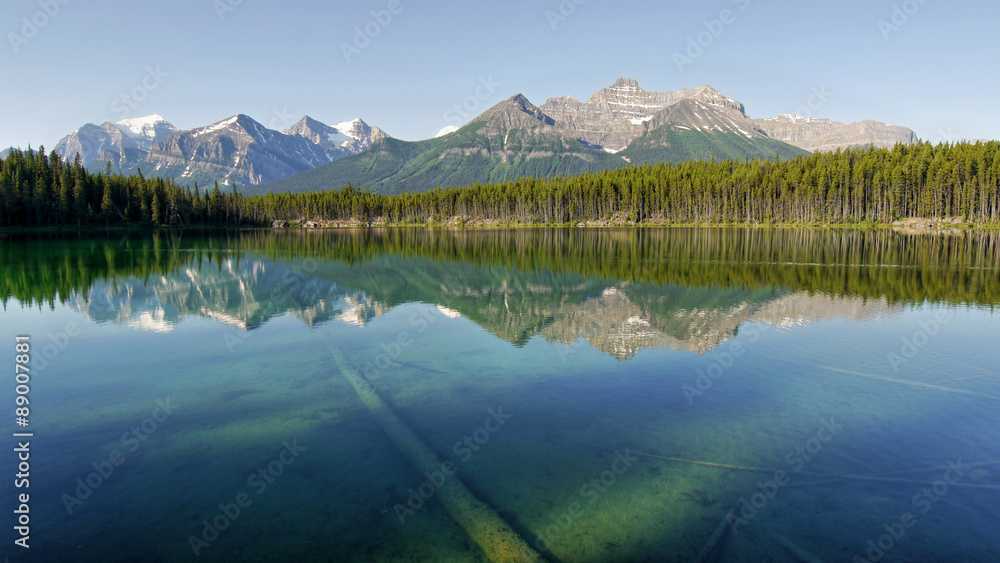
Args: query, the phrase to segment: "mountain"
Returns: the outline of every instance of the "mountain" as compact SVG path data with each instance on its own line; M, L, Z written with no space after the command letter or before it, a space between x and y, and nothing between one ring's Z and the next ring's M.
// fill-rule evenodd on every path
M743 105L733 99L723 96L711 87L706 86L699 88L666 92L645 91L636 79L620 78L612 85L593 94L586 103L570 97L557 97L548 99L542 106L543 111L552 116L569 135L578 137L592 144L604 147L610 152L618 152L625 149L631 142L646 133L646 125L656 114L685 99L696 98L719 101L742 113Z
M335 124L334 128L345 138L339 145L351 154L358 154L367 150L375 143L389 136L380 129L369 125L359 118L352 119L354 120Z
M916 133L911 129L870 120L854 123L841 123L822 118L805 117L793 114L783 114L778 117L754 120L756 124L770 136L812 152L831 151L843 148L872 146L890 148L898 144L911 144L918 141Z
M621 78L583 102L571 97L552 97L539 107L520 94L499 103L463 127L445 127L432 139L413 142L396 139L359 119L328 125L307 115L283 132L273 131L243 114L203 127L182 132L158 115L83 126L57 143L56 152L71 161L78 152L87 168L102 170L108 161L118 171L165 177L183 183L238 185L248 193L317 191L351 185L384 193L396 193L484 182L502 182L519 178L567 175L644 163L708 160L788 159L812 151L855 146L889 146L916 141L914 131L873 121L845 124L825 119L784 116L768 119L751 119L742 103L709 86L661 92L644 90L636 79Z
M13 147L9 147L9 148L1 150L0 151L0 159L6 158L14 149Z
M274 181L362 152L388 135L358 118L332 127L307 116L283 133L267 128L247 115L239 114L210 125L186 131L180 130L156 114L97 125L86 124L58 142L54 151L70 161L79 153L85 167L102 171L109 161L116 171L133 174L140 170L147 175L169 178L184 184L210 184L217 181L225 185L251 186Z
M912 130L875 121L844 124L821 118L808 118L786 114L774 118L753 120L753 126L749 123L744 105L720 93L710 86L662 92L644 90L635 79L621 78L612 85L593 94L586 103L570 97L554 97L543 103L542 109L573 135L613 152L619 152L650 130L647 126L657 114L684 100L695 100L714 107L732 110L727 118L734 118L743 130L749 132L759 131L772 139L812 152L864 146L890 147L898 143L913 143L918 139ZM763 154L783 152L783 147L764 147ZM713 151L710 143L695 150L696 154L705 150ZM759 150L753 149L746 156L757 159ZM722 123L714 123L726 129L725 119ZM691 127L695 122L678 124ZM722 152L733 152L731 147Z
M387 138L378 141L366 152L267 186L263 190L276 192L317 190L350 184L386 193L421 191L440 186L460 186L478 182L502 182L526 176L545 176L568 175L623 166L624 160L578 139L566 136L556 125L555 120L520 94L501 102L458 130L430 140L410 142Z
M53 150L63 158L71 161L79 154L84 166L93 169L102 170L110 161L114 169L126 173L134 173L143 163L154 143L168 139L178 129L159 115L155 114L143 117L128 119L116 122L106 122L100 125L86 124L59 141Z
M566 98L546 102L554 115L519 94L498 104L455 132L442 131L435 139L413 143L394 140L377 144L369 151L264 187L262 191L283 192L313 191L351 185L384 193L396 193L484 182L501 182L527 176L545 177L616 168L633 163L705 160L787 159L806 152L771 138L747 117L742 104L708 87L669 93L644 92L635 80L621 79L614 85L595 94L586 105Z
M333 160L361 153L371 147L373 143L377 142L387 137L385 133L379 129L370 126L359 118L332 126L327 125L314 119L310 116L306 116L283 132L284 134L302 137L320 146L326 150Z
M121 129L127 131L133 137L139 139L147 139L150 141L161 139L177 131L176 127L170 123L159 114L154 114L136 118L129 118L118 121L114 124Z
M334 161L325 149L302 137L285 134L265 127L247 115L240 114L208 126L175 134L165 141L155 143L146 160L152 174L176 178L180 181L206 183L217 181L225 185L251 186L274 181Z
M645 133L631 142L621 154L633 163L678 162L689 160L741 160L752 159L783 160L806 154L804 150L771 138L744 114L743 106L713 90L709 89L694 97L683 99L644 122Z

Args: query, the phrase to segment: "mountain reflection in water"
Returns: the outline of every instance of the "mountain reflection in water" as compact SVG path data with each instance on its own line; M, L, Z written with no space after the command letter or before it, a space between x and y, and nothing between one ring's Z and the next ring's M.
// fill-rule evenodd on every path
M152 332L168 332L189 316L209 318L248 331L289 313L310 327L334 321L360 327L402 303L428 303L452 318L465 317L504 340L520 346L535 336L569 345L581 340L616 358L626 359L647 348L667 348L705 354L733 336L748 322L790 328L832 318L863 320L896 313L906 306L927 301L993 306L1000 295L997 233L971 233L950 237L915 237L886 232L692 229L665 231L617 231L541 230L464 232L411 230L311 233L248 232L225 237L161 236L133 239L30 241L0 247L3 298L39 302L63 302L98 323L113 322Z

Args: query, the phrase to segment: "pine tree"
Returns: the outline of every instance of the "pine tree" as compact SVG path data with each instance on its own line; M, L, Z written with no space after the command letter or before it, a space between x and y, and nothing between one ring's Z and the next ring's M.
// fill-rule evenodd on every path
M0 162L0 226L9 226L13 225L13 217L10 212L10 205L11 191L9 177Z
M101 219L105 222L106 225L111 223L115 218L115 210L112 198L112 188L110 176L106 175L103 179L102 186L102 196L100 210Z
M150 209L151 223L155 226L159 226L162 224L161 205L160 197L158 192L154 191L151 200Z
M123 220L126 224L131 222L133 218L133 191L129 183L126 183L124 187L124 193L123 197L124 203L124 208L122 211L122 216Z
M147 191L144 191L140 196L140 221L145 224L148 224L152 223L152 215L149 196Z
M62 163L59 178L58 205L58 222L61 224L68 224L72 223L73 203L72 199L73 195L72 176L70 167Z

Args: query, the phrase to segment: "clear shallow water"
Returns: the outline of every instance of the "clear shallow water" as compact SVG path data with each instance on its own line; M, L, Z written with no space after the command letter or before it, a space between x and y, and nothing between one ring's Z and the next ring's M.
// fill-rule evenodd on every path
M551 561L875 561L997 561L1000 554L995 524L1000 520L1000 317L1000 247L996 233L937 238L836 231L675 230L671 231L533 231L461 233L410 231L85 240L0 240L0 338L11 361L15 334L31 334L35 345L33 389L32 561L484 561L502 539L476 532L498 522L532 551ZM461 512L454 507L470 497L485 510ZM371 385L375 399L358 392L358 381ZM0 467L9 476L15 471L9 454ZM12 405L13 385L5 385L2 400ZM6 486L3 505L12 505L14 490ZM423 465L413 448L434 458Z

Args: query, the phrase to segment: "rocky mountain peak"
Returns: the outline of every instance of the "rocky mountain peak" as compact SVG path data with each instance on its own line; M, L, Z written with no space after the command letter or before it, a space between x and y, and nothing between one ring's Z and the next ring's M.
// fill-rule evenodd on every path
M707 105L736 111L745 117L743 105L709 86L686 90L660 92L644 90L637 79L621 77L610 86L601 89L594 93L584 104L571 98L550 98L541 108L553 117L560 128L590 144L603 147L610 152L619 152L647 131L647 125L661 112L684 99L697 99Z
M773 118L756 119L755 123L772 137L813 152L832 151L843 148L872 146L890 148L898 144L911 144L919 141L916 133L911 129L875 121L865 121L853 123L842 123L827 119L791 114L781 114Z
M744 117L746 116L745 107L743 104L730 97L724 95L712 86L705 85L695 89L693 93L693 98L711 105L734 110L740 112Z
M326 140L328 135L337 132L334 128L327 125L315 119L310 116L306 115L284 131L285 134L303 137L317 144L321 144Z
M624 77L620 77L615 82L608 90L615 90L625 92L641 92L642 89L638 80Z
M150 139L154 139L158 136L162 135L166 132L173 132L178 129L159 114L152 114L150 115L132 118L128 118L115 122L114 125L118 126L134 136L143 137Z
M153 165L153 173L175 177L184 182L208 182L217 180L226 185L258 185L326 164L334 160L324 148L300 136L287 134L269 129L246 114L237 114L208 126L172 135L168 142L156 143L146 158L147 163Z
M54 150L70 161L79 153L86 167L102 170L108 161L119 171L133 173L140 169L149 174L170 178L182 183L209 183L217 181L227 185L258 185L311 169L366 150L375 142L386 137L385 133L359 119L344 122L333 128L307 115L284 132L272 130L246 114L238 113L208 125L188 130L179 130L158 114L124 119L99 125L86 124L59 141Z
M260 136L269 137L265 132L268 131L265 127L246 114L237 114L207 126L189 131L193 137L216 136L226 134L245 134L255 138Z
M735 103L728 98L720 95L705 97L699 96L682 100L660 112L649 122L649 129L652 130L667 126L674 130L705 133L725 133L739 135L747 139L764 138L768 136L754 122L745 116L741 104Z
M386 134L379 129L371 126L359 118L338 123L334 126L330 126L307 115L286 130L286 134L302 137L328 150L333 159L360 153L369 148L372 144L385 138Z
M164 121L156 122L144 122L126 120L116 123L106 122L100 125L89 123L82 126L59 141L53 149L66 161L72 161L79 155L84 165L93 168L102 167L109 161L116 170L127 170L147 152L155 141L163 140L175 131L172 125Z
M366 150L374 144L387 138L388 136L384 131L377 127L373 127L360 118L355 118L351 120L335 124L334 127L344 138L340 141L339 146L352 154L357 154Z
M600 105L607 106L612 111L622 111L634 116L639 114L632 111L647 101L647 92L642 89L638 80L623 77L618 79L610 86L603 88L592 94L587 103L593 105Z
M369 131L371 128L362 118L355 118L350 120L338 123L334 127L346 134L353 133L363 134Z
M289 130L300 128L318 130L330 127L323 123L308 115L305 115L297 122L290 127Z
M522 94L518 94L497 104L482 114L476 121L484 121L495 127L502 129L513 129L518 128L529 129L555 125L554 119L532 103Z

